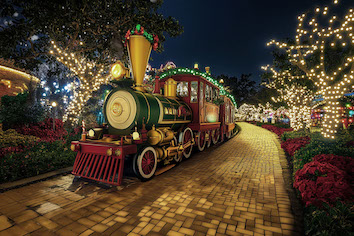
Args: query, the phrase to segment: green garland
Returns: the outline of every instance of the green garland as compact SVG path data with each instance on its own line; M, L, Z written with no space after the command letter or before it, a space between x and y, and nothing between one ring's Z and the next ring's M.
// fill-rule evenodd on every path
M198 70L186 68L175 68L166 71L160 74L160 79L163 79L170 76L182 74L188 74L200 76L204 78L220 89L220 95L224 95L231 99L236 108L237 106L237 104L235 100L233 95L232 95L224 89L224 87L215 79L205 72L206 73L201 72Z

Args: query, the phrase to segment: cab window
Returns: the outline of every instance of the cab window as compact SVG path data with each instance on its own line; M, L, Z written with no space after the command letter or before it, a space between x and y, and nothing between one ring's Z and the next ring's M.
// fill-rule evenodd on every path
M177 96L183 97L187 97L188 95L188 82L179 82L177 85Z
M191 84L191 91L190 102L193 103L197 102L198 90L198 81L192 81Z

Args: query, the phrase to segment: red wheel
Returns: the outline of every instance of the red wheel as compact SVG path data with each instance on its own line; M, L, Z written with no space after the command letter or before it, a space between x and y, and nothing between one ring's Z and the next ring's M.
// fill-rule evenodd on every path
M193 133L191 129L189 128L187 128L183 131L184 132L180 134L179 138L179 142L183 145L193 140ZM189 158L191 156L192 150L193 145L192 145L188 147L183 151L183 154L185 158Z
M198 139L197 146L199 151L203 151L205 149L206 143L206 133L205 131L203 132L198 132Z
M155 173L157 165L157 157L156 152L153 147L147 146L149 147L144 147L135 155L133 169L135 173L140 179L145 180L152 178Z
M220 132L219 129L215 129L217 130L212 130L214 131L212 137L212 143L215 145L218 141L220 136Z

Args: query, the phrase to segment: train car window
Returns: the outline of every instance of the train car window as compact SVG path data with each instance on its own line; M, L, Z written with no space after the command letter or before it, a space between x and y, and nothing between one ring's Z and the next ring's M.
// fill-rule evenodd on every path
M220 96L219 98L219 90L217 89L215 89L215 94L216 100L219 100Z
M200 91L199 89L200 93L200 101L203 101L204 99L204 83L200 82Z
M188 95L188 82L179 82L177 85L177 96L183 97L187 97Z
M191 91L190 102L192 103L196 103L198 98L197 99L198 95L198 81L192 81L191 84Z
M206 85L206 91L205 95L206 99L207 102L211 102L211 87L208 85Z

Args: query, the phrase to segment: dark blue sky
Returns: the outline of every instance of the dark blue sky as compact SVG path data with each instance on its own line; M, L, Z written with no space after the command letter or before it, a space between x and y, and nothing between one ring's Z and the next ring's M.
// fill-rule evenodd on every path
M238 76L243 73L245 74L252 73L252 79L260 82L261 66L272 63L271 48L265 45L270 39L283 39L287 37L294 38L297 24L297 16L307 10L311 10L316 6L331 6L331 0L245 0L221 0L217 1L211 0L165 0L160 12L167 16L174 16L184 27L184 33L176 38L168 38L164 44L165 51L161 53L152 53L152 66L157 67L168 61L174 61L178 67L192 67L196 61L200 67L210 66L212 75L225 74L231 76ZM343 3L352 1L346 1L342 0Z

